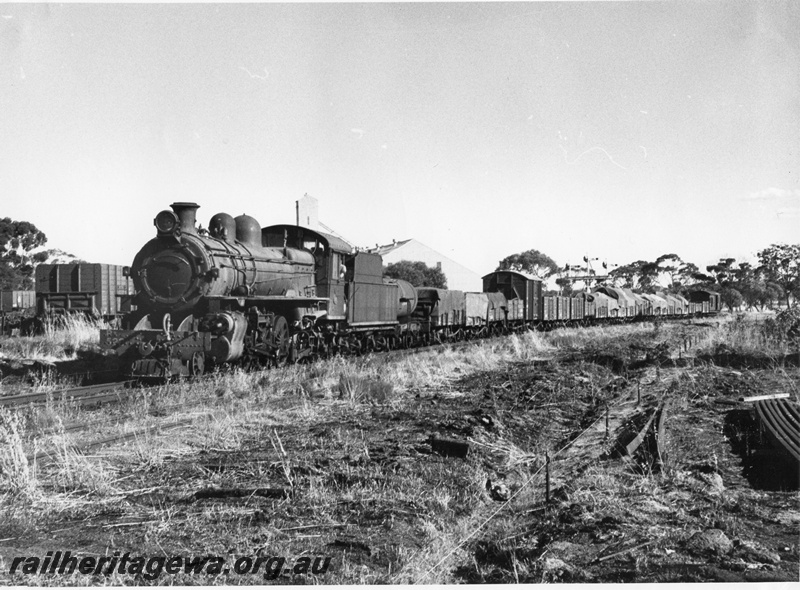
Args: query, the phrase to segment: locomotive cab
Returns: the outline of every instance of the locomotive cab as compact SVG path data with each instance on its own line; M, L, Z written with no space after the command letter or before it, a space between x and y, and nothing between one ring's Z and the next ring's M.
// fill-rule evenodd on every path
M327 303L327 319L336 321L345 319L345 308L346 260L352 250L351 246L335 236L300 226L281 224L267 227L262 230L262 245L265 247L283 249L288 253L293 250L312 254L314 260L316 290L318 297L330 299Z
M352 247L341 239L331 235L300 226L283 224L266 227L262 232L262 242L265 247L291 249L310 253L314 256L316 289L319 297L328 298L326 320L330 322L343 322L351 328L365 328L370 326L393 325L405 321L410 316L417 304L416 289L404 281L384 281L382 258L377 254L365 252L352 252Z

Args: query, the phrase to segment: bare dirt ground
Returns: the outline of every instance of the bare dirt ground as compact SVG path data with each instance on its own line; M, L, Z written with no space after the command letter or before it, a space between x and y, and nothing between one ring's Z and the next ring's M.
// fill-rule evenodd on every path
M162 399L148 400L150 410L206 396L214 400L178 415L195 419L187 427L103 449L88 457L63 450L55 460L3 481L0 533L0 581L13 584L76 585L139 583L206 584L260 584L264 577L223 571L214 575L170 574L151 581L139 574L9 575L11 559L59 550L88 555L219 555L231 564L237 556L331 556L330 568L321 574L281 572L274 581L286 583L377 583L798 581L798 466L770 448L741 397L786 391L797 401L799 371L793 358L727 357L718 347L698 356L698 340L715 326L633 327L571 342L568 334L533 335L477 345L472 351L437 350L399 360L380 357L326 363L165 389ZM664 400L667 408L663 461L652 461L652 447L627 458L619 449ZM24 430L40 417L20 421L22 446L28 445ZM139 406L119 410L141 415Z

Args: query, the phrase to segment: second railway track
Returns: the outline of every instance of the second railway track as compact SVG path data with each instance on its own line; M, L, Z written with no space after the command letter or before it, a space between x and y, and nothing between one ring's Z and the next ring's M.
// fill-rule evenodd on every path
M66 388L45 392L24 393L10 396L0 397L0 406L9 407L25 407L23 406L45 404L49 401L61 401L70 402L80 405L97 405L103 403L115 402L127 396L135 381L131 380L110 383Z

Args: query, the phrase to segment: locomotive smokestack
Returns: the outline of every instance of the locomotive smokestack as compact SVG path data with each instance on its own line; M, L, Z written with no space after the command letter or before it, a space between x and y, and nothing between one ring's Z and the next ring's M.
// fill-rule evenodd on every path
M192 234L196 234L196 212L199 207L196 203L186 202L178 202L171 204L171 207L180 220L180 228L183 233Z

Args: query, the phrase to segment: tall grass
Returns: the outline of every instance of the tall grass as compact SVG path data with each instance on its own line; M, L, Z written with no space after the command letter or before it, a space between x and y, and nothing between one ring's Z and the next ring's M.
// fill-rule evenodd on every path
M577 328L563 328L546 333L546 340L551 347L564 351L582 349L589 345L597 348L601 348L620 341L624 338L629 338L633 336L645 336L649 337L660 336L661 327L657 324L644 322L633 324L605 325Z
M98 345L100 330L107 325L101 320L95 320L82 315L70 315L45 321L43 334L38 336L20 337L4 339L0 348L0 358L11 360L30 360L46 362L52 362L66 360L75 360L77 349L86 348Z
M730 352L743 355L777 357L782 357L792 352L792 341L787 337L786 330L771 319L760 321L743 316L704 331L697 342L698 347L705 352L712 354L723 352Z
M0 408L0 486L15 496L30 498L34 495L36 484L27 461L22 441L20 420L18 415L4 408Z
M74 349L82 346L99 344L100 329L108 327L106 323L101 320L93 319L86 316L77 314L65 316L55 321L46 321L44 328L44 339L56 346L60 346L66 349Z

